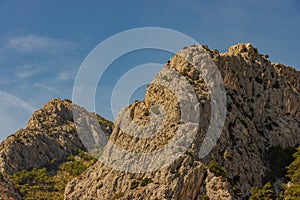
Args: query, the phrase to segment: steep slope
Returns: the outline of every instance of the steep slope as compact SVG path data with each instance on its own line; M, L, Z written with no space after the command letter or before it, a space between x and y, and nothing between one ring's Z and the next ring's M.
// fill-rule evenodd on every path
M73 107L72 102L68 100L52 99L39 110L34 113L31 117L25 128L18 131L2 142L0 146L0 170L2 173L9 174L25 169L39 168L48 164L53 158L60 162L64 160L76 149L85 149L77 133L73 120L73 115L72 111ZM103 129L109 134L111 128L106 127L109 122L98 116L99 122ZM81 113L88 114L92 114L81 108L75 105L74 108L80 110Z
M8 178L1 176L0 179L0 199L6 200L7 199L12 199L17 200L21 199L21 197L18 193L15 187L12 182Z
M182 124L180 106L176 95L168 89L157 84L150 84L147 89L145 99L128 106L127 110L135 123L145 126L149 123L150 119L155 121L153 105L159 104L163 106L167 114L166 120L155 136L143 138L134 136L138 131L134 126L121 130L120 125L124 119L121 112L116 122L104 155L97 164L93 166L79 177L71 181L66 189L65 194L65 199L199 199L233 199L246 198L252 186L261 185L269 169L268 163L264 158L264 154L270 147L278 145L285 147L296 146L300 141L300 111L300 72L294 69L277 63L271 63L265 55L261 55L251 44L239 44L232 47L225 53L210 50L205 46L193 46L186 48L173 57L155 79L160 78L172 82L173 77L169 73L170 69L180 73L182 80L187 80L193 88L199 101L200 118L199 127L191 144L184 154L178 156L172 163L156 170L146 170L140 169L140 173L135 173L128 168L127 172L115 166L122 166L122 162L128 164L131 158L124 153L120 156L114 154L113 144L128 152L150 152L159 149L175 138L178 130ZM198 155L201 150L201 145L209 127L209 119L213 115L211 107L211 93L208 89L214 83L204 81L205 74L198 72L192 64L186 60L198 60L203 54L209 54L218 68L223 78L226 91L227 103L227 113L221 136L209 155L200 159ZM135 163L143 163L145 157L141 156ZM166 154L165 158L167 162L171 154ZM187 131L185 135L196 133ZM153 161L160 162L154 156ZM216 138L209 138L213 141Z
M16 194L15 200L18 199L17 192L9 178L10 175L23 170L32 170L33 168L50 167L55 163L56 166L63 162L66 162L68 157L74 155L80 150L84 150L85 148L76 130L73 118L73 110L76 109L83 116L95 116L100 126L106 134L111 134L112 123L97 115L90 113L83 108L72 104L71 100L52 99L39 110L32 115L25 128L18 131L9 137L0 144L0 172L4 179L0 179L1 189L0 195L9 194ZM82 117L79 123L89 123L89 117ZM7 199L6 196L2 199Z
M3 173L10 174L25 169L38 168L46 165L54 158L61 161L67 157L73 149L84 148L79 138L76 134L74 125L72 121L72 111L71 113L72 106L70 102L57 99L54 99L49 102L41 109L35 112L31 117L25 129L21 129L1 143L0 148L0 168Z

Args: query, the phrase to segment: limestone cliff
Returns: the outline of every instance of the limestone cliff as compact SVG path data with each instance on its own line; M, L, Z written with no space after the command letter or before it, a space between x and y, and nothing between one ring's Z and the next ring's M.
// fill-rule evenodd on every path
M97 115L88 112L83 108L72 104L70 100L53 99L32 115L25 128L18 131L10 136L0 144L0 174L2 178L0 180L0 199L8 199L8 197L12 197L15 199L19 199L19 197L16 190L8 177L14 173L23 170L30 170L34 168L40 168L48 165L54 161L58 164L66 161L67 157L79 149L85 149L76 130L73 119L73 110L76 109L80 111L81 115L85 116L90 115L96 116L97 121L102 129L108 134L110 134L112 123ZM80 123L89 123L89 117L83 117Z
M156 129L158 133L149 137L136 137L135 133L139 133L139 129L125 123L129 128L123 129L119 127L123 122L121 117L116 120L114 128L104 152L104 157L100 158L99 162L79 177L71 181L65 191L65 199L173 199L184 200L209 198L214 199L241 199L247 197L252 186L261 184L269 168L268 164L264 159L264 154L270 147L278 145L285 147L294 146L300 142L300 72L294 69L277 63L271 63L266 56L261 54L250 44L239 44L229 48L228 52L220 53L216 50L211 50L207 47L194 45L186 48L173 57L155 79L160 78L170 83L169 88L153 83L148 86L144 100L128 106L125 111L130 113L130 117L135 123L145 127L151 127L151 121L160 116L161 109L153 107L161 104L166 114L163 126ZM209 89L215 83L207 81L204 74L196 69L193 65L199 58L199 54L204 53L203 48L216 65L223 78L226 94L226 116L221 135L211 152L203 158L198 156L201 151L201 146L205 138L212 112L213 97ZM127 161L133 161L127 153L115 155L113 149L113 144L129 152L153 152L167 145L169 140L175 139L188 138L188 134L196 134L185 152L173 160L171 164L155 170L147 170L136 173L128 167L128 171L120 170ZM177 137L177 131L185 123L181 121L182 112L178 98L173 92L177 90L172 87L172 79L177 75L178 82L183 88L186 80L192 87L199 103L192 111L199 109L198 130L189 130ZM135 162L140 163L146 161L145 157L141 156ZM173 154L166 154L166 163ZM154 158L153 162L159 163L161 160ZM170 76L170 68L176 75ZM154 163L148 162L146 167ZM188 94L187 98L191 98Z

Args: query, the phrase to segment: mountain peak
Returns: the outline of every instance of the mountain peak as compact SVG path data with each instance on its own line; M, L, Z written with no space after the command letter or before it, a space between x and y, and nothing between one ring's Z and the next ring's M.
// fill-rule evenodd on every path
M216 50L209 50L207 46L201 46L209 53L199 56L198 51L201 47L194 45L185 48L168 61L164 68L156 75L169 83L170 88L165 88L155 83L148 86L144 100L128 106L132 119L136 124L146 126L154 121L158 123L163 120L150 117L155 117L152 106L157 104L163 106L168 116L161 129L151 137L140 138L136 136L141 127L131 126L126 125L124 131L119 125L123 120L117 120L110 138L111 142L128 153L120 154L110 146L103 153L106 157L79 177L71 181L65 191L65 199L99 198L106 199L113 197L124 199L203 199L205 195L212 199L225 199L230 200L248 197L252 186L260 185L270 169L269 162L265 158L265 154L271 146L293 147L300 142L300 128L299 124L300 110L299 99L300 95L298 73L292 75L286 71L287 67L281 66L283 74L279 76L278 71L266 56L260 54L256 48L248 44L238 44L229 48L228 52L220 53ZM127 169L133 166L139 169L137 163L140 163L141 170L147 168L145 153L162 149L171 141L176 140L179 128L183 123L180 119L181 113L176 95L170 91L176 91L173 84L175 77L169 76L170 69L182 75L177 82L180 88L187 88L182 83L186 80L191 84L200 103L192 108L199 106L200 112L199 128L196 132L196 136L187 150L183 155L178 155L176 160L168 166L154 171L145 171L134 173L126 170L122 171L118 167L123 166ZM206 136L210 118L212 111L208 86L203 77L190 60L197 61L201 64L201 58L205 58L209 55L221 73L225 86L227 101L226 105L227 111L224 127L218 141L210 153L204 159L198 157L203 140ZM157 164L162 160L167 163L172 154L168 154L160 159L155 156L149 164ZM130 160L134 154L140 151L144 154L135 160ZM107 160L111 159L118 166L107 165ZM194 133L187 130L182 137L187 138L187 134ZM145 180L152 180L146 184ZM188 59L183 59L185 54ZM216 139L208 137L212 141ZM100 189L96 186L104 186Z

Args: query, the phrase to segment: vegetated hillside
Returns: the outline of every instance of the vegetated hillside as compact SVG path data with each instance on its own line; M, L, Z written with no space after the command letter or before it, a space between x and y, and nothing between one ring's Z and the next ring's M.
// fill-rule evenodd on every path
M285 149L298 145L300 141L300 76L299 71L278 63L272 63L268 60L268 56L260 54L251 44L239 44L229 48L228 52L220 53L216 50L211 50L204 46L194 45L186 48L173 57L156 77L171 82L173 77L169 76L169 69L175 70L181 74L181 81L187 80L193 88L199 101L200 117L201 121L195 138L185 154L180 156L169 166L150 172L132 173L124 172L106 165L102 161L98 162L81 175L70 182L67 187L65 193L65 199L176 199L180 200L203 199L249 199L251 189L255 186L261 187L269 181L280 185L280 178L284 177L285 165L290 164L289 153L284 154ZM156 84L149 84L144 100L128 106L132 118L137 124L146 125L156 113L151 106L157 104L161 105L166 109L167 119L162 127L156 135L150 138L139 138L133 136L137 129L126 129L127 133L123 132L118 126L114 126L110 139L113 143L129 152L144 152L155 151L166 145L168 140L176 137L176 131L181 127L180 114L180 108L173 93L168 89ZM202 73L197 72L192 64L184 58L188 58L196 62L202 55L208 53L217 66L223 78L227 97L227 112L224 126L220 137L212 151L205 158L200 159L198 155L209 124L211 113L210 93L207 89L214 83L206 83ZM107 158L114 158L112 147L108 146L106 150ZM276 151L284 156L277 159L287 158L284 163L276 162ZM122 161L131 160L124 153ZM115 125L122 122L117 119ZM115 160L118 164L122 165L121 161ZM276 187L278 194L281 188ZM192 134L190 131L185 134Z
M52 99L39 110L34 113L31 117L25 128L18 131L9 137L0 144L0 199L8 199L9 196L19 200L20 195L23 197L33 198L32 195L36 195L35 199L49 199L51 195L55 199L62 199L64 188L68 180L78 175L88 167L95 163L95 159L87 154L75 127L72 110L76 109L81 113L82 118L78 119L78 123L90 123L88 115L95 115L101 128L109 135L111 133L112 123L97 115L88 112L84 109L75 105L69 100ZM52 193L47 196L47 191ZM59 195L56 198L52 195Z

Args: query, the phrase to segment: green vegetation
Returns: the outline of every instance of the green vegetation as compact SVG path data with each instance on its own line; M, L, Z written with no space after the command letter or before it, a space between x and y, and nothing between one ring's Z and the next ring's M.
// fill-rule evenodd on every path
M295 150L294 148L290 148L284 149L278 146L272 147L266 152L265 159L269 162L271 171L270 171L265 179L269 181L261 188L257 187L253 187L251 193L250 200L256 200L260 199L265 200L273 199L280 200L296 200L300 199L300 146ZM282 184L283 189L279 193L276 197L271 181L272 183L278 178L285 178L285 183L287 184Z
M132 182L130 188L130 190L132 190L138 187L139 185L139 181L136 180Z
M144 186L148 185L148 184L153 182L153 180L149 178L145 178L141 180L140 186L144 187Z
M287 188L284 193L284 199L287 200L293 200L300 199L300 146L299 146L296 153L294 153L293 158L294 156L294 160L287 168L288 170L287 177L290 181Z
M285 148L285 149L280 146L275 146L270 148L266 151L264 160L268 162L270 166L270 170L267 174L265 178L265 182L271 181L272 182L273 182L277 179L276 178L284 177L286 175L287 171L286 167L292 163L293 159L293 155L295 152L295 148Z
M106 126L110 127L113 127L113 122L110 121L97 114L96 115L96 116L98 120L98 121L100 124L101 125L104 127L108 127ZM109 132L108 134L110 134Z
M211 199L207 196L209 195L204 194L202 198L204 200L209 200Z
M276 197L275 196L274 190L270 182L266 183L262 188L254 187L251 191L251 195L249 199L250 200L272 200Z
M84 162L80 161L74 160L76 161L65 163L67 164L63 165L63 170L67 171L71 176L78 176L88 168L82 163Z
M69 157L68 155L67 161L74 161L75 159L74 155L70 155Z
M208 165L208 169L211 170L209 171L215 174L215 176L220 176L226 179L227 179L227 175L226 171L224 167L220 167L214 158L213 157Z
M70 180L79 175L89 167L95 163L95 159L90 159L87 155L83 155L88 153L80 154L81 150L76 153L79 155L72 155L68 157L68 161L64 163L59 164L56 159L51 160L47 166L47 168L36 169L28 170L30 171L25 170L17 172L10 176L10 177L16 186L22 197L22 199L46 200L50 199L61 200L63 199L63 195L66 185Z
M48 175L47 176L47 172L46 168L38 169L34 169L30 171L28 171L24 170L20 172L17 172L10 177L11 179L15 184L22 196L26 197L28 193L29 194L35 198L38 189L46 190L50 190L52 189L51 185L52 185Z

